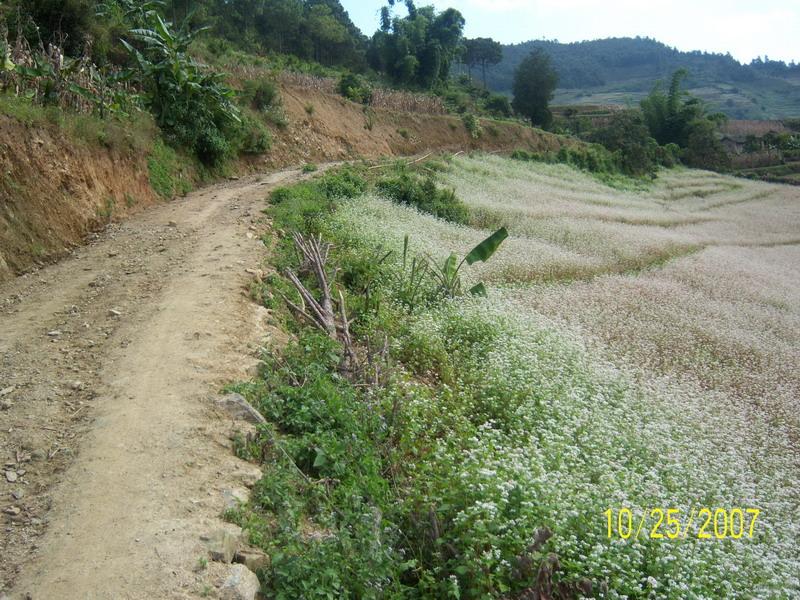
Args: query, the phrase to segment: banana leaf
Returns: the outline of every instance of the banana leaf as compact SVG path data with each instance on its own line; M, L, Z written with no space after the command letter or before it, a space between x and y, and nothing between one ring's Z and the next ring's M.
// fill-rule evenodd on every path
M469 293L474 296L487 297L488 295L487 289L483 283L479 283L470 289Z
M506 228L502 227L478 245L469 253L465 259L468 265L472 265L476 262L485 262L493 255L502 243L509 235Z
M445 262L442 272L447 282L452 282L457 274L457 256L453 252Z

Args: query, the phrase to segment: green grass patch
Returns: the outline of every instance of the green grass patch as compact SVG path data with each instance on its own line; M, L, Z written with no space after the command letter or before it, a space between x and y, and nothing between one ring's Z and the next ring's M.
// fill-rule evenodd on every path
M470 215L466 205L457 198L454 190L439 188L433 175L423 177L413 172L402 172L397 175L384 178L377 182L376 187L378 193L396 202L414 207L423 212L428 213L447 221L464 224L469 222Z
M163 198L169 199L177 195L184 195L190 192L192 188L192 183L188 173L189 161L183 158L172 148L159 139L154 145L147 160L150 185L154 191Z

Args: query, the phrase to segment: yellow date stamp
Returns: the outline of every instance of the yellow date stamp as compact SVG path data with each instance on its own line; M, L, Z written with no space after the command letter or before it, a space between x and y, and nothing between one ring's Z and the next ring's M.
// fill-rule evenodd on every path
M714 508L702 507L685 510L674 508L654 508L638 510L623 507L616 509L610 508L603 513L606 519L607 538L611 539L634 540L646 539L669 540L696 538L701 540L752 539L756 530L756 525L761 511L757 508Z

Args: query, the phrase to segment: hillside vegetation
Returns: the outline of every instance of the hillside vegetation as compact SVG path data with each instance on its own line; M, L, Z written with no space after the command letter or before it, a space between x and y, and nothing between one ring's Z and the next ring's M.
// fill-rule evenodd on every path
M498 92L509 93L512 87L514 69L534 48L542 48L550 55L559 77L559 88L554 101L558 104L617 104L636 103L651 91L657 80L667 81L673 72L683 68L689 72L688 87L690 92L712 105L713 110L720 111L735 119L777 119L797 116L800 103L800 66L788 65L781 62L757 60L744 66L730 56L703 52L682 52L651 39L643 38L617 38L565 44L552 41L534 41L504 46L502 62L487 72L488 87Z

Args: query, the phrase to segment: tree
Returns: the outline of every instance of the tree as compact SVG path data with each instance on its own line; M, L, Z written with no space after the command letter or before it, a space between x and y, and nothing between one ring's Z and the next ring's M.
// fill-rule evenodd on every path
M432 6L417 8L411 0L405 0L408 14L405 18L391 17L391 8L397 3L393 0L381 10L381 29L374 34L368 55L371 66L376 70L384 72L397 83L421 87L427 89L447 80L452 62L460 51L465 21L460 12L450 8L438 14Z
M512 104L516 112L530 119L534 126L548 127L552 121L552 114L548 107L558 83L558 75L551 66L549 54L538 48L521 62L515 73L513 87L514 98Z
M686 149L684 153L684 159L689 166L714 170L724 170L730 167L730 159L717 135L717 128L713 121L706 119L698 119L691 123Z
M464 62L468 67L470 75L473 67L477 66L481 66L482 70L482 76L484 87L487 87L486 73L489 66L499 64L503 59L503 52L502 45L498 42L490 38L477 38L464 41Z
M591 137L591 141L601 144L616 155L620 168L627 174L633 176L641 176L653 172L655 168L657 142L652 138L641 114L637 111L620 111L613 116L607 126L596 131Z
M337 48L347 43L348 37L348 32L342 23L334 17L330 8L323 4L318 4L309 9L306 21L306 28L308 36L312 41L314 46L314 61L331 64L331 58Z
M675 144L684 150L683 155L685 162L691 166L713 169L725 169L729 164L729 160L721 143L716 134L718 127L728 119L721 113L707 114L705 105L697 98L692 97L682 89L681 84L688 76L686 69L678 69L672 76L668 93L664 94L660 84L656 85L648 97L641 101L642 112L651 135L660 145Z

